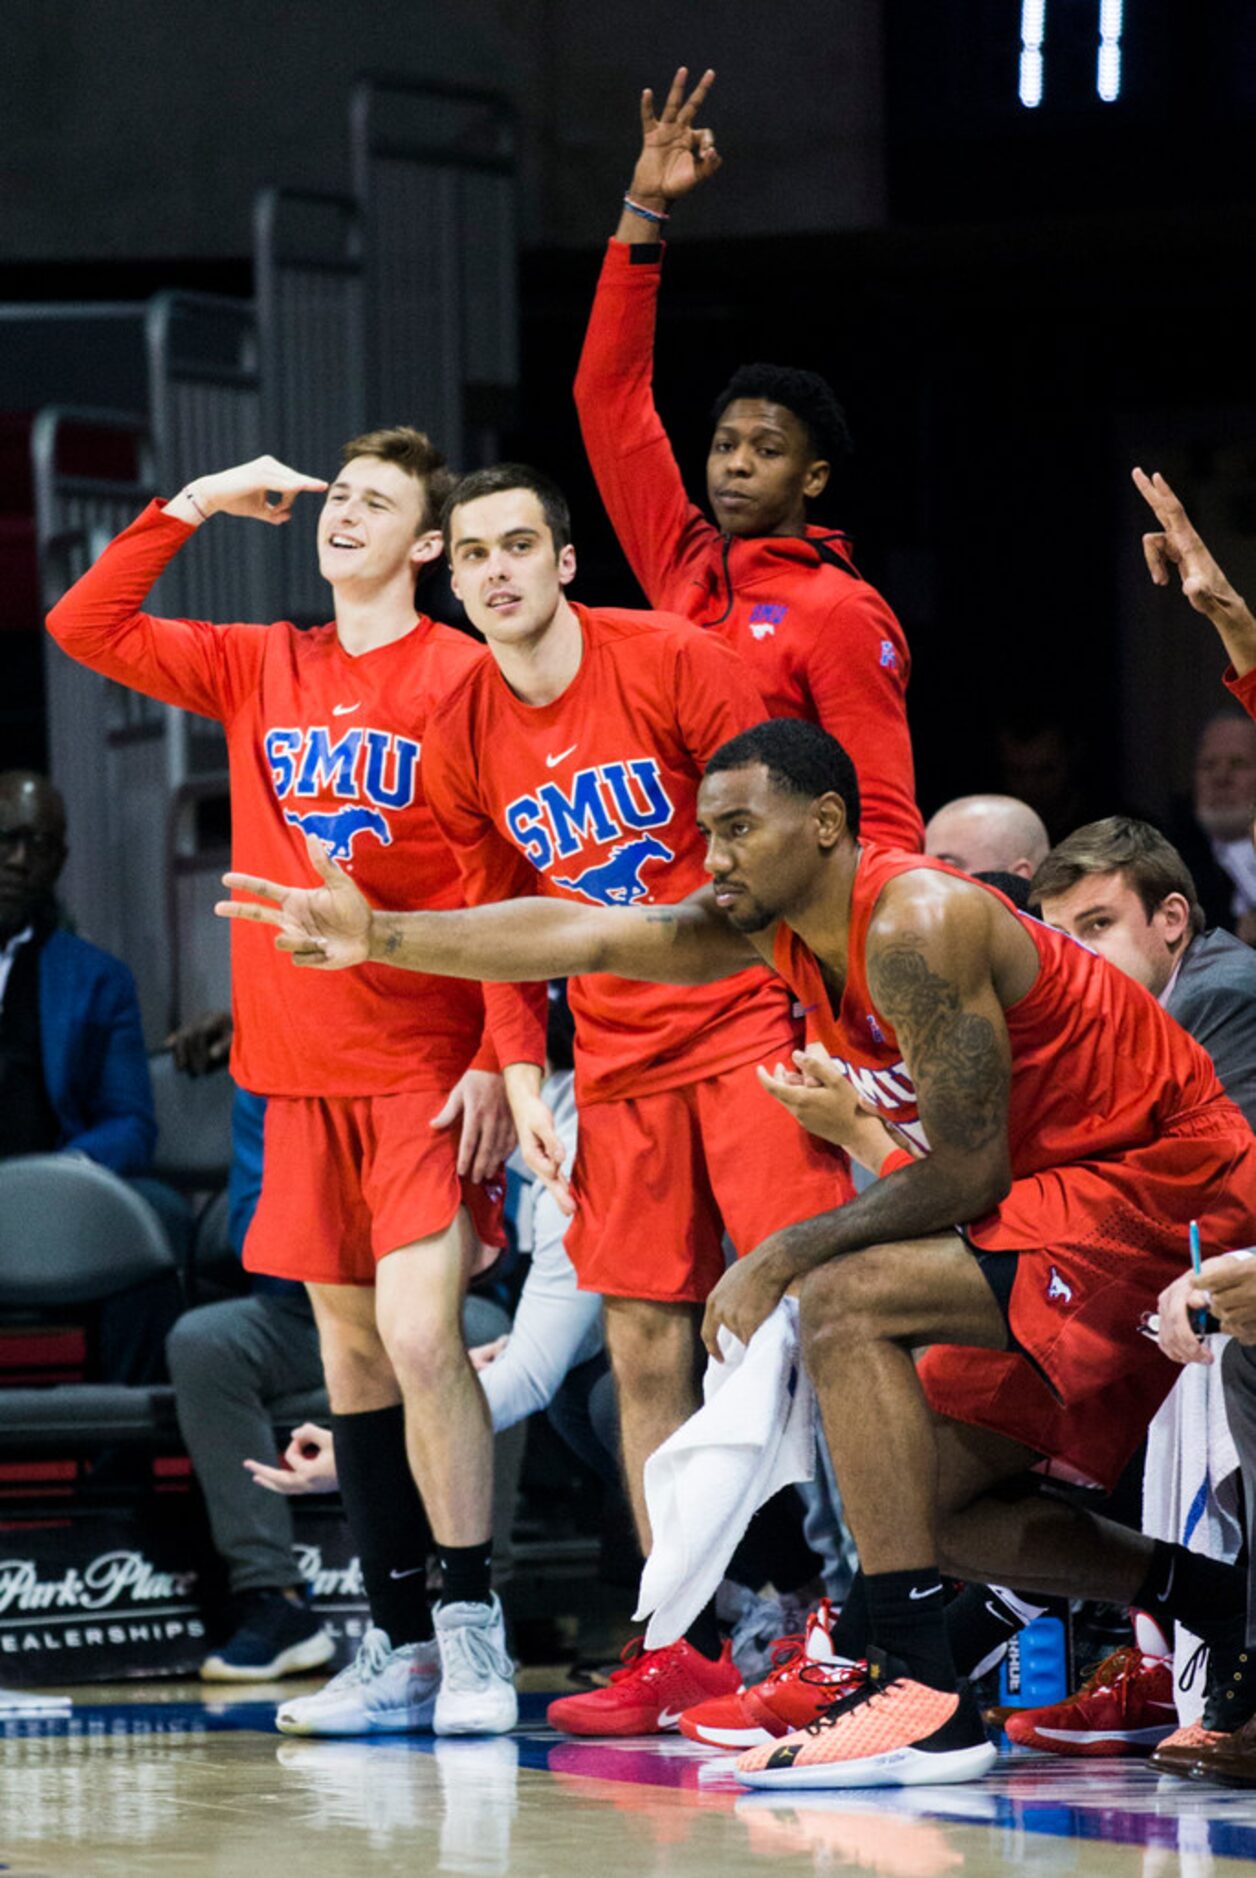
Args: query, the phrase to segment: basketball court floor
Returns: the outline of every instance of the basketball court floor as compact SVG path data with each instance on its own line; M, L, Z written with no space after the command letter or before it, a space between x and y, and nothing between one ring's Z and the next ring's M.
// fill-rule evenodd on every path
M857 1793L750 1794L729 1776L727 1757L671 1736L660 1741L581 1742L559 1737L543 1725L547 1694L539 1685L523 1696L520 1728L508 1738L456 1741L423 1737L340 1742L286 1739L273 1732L274 1699L300 1685L208 1697L202 1684L148 1684L140 1688L81 1690L68 1718L0 1722L0 1875L17 1878L372 1878L374 1874L466 1874L482 1878L602 1878L600 1874L738 1878L743 1874L872 1873L911 1878L1024 1872L1042 1878L1119 1874L1134 1878L1192 1878L1256 1868L1256 1794L1158 1778L1139 1762L1058 1760L1019 1750L1006 1753L987 1780L962 1787Z

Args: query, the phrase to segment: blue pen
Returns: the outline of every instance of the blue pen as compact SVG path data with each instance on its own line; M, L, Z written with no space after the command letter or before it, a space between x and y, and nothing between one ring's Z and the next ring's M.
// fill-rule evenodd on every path
M1193 1220L1189 1222L1189 1248L1192 1269L1197 1279L1201 1276L1202 1267L1200 1235L1197 1221ZM1211 1323L1208 1308L1195 1308L1188 1313L1191 1328L1200 1336L1206 1335L1211 1330L1216 1328L1215 1321Z

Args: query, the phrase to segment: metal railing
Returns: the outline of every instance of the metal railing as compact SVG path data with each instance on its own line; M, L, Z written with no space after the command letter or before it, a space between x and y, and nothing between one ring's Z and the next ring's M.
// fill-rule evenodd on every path
M265 448L307 473L331 477L341 445L365 428L365 274L363 218L356 203L345 197L268 188L256 197L254 211L254 263L261 399L261 431ZM317 504L307 498L296 503L292 519L279 534L279 580L269 614L311 624L329 616L329 593L316 568Z
M367 407L371 423L413 422L424 428L455 465L469 466L497 455L499 431L509 420L518 379L517 239L514 118L509 102L500 94L456 86L363 79L354 88L350 105L351 158L355 190L365 214L368 292Z

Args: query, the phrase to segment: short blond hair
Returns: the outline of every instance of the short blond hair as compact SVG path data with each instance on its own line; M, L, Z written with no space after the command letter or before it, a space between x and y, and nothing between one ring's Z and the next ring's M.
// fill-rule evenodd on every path
M457 474L448 468L445 456L423 432L411 426L400 425L375 429L351 439L341 447L341 465L363 456L394 464L422 485L425 493L424 507L416 533L424 533L439 526L440 511L457 480Z

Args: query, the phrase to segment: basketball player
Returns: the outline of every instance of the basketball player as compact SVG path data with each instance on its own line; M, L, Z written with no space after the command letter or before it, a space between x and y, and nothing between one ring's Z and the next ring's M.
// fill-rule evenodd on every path
M808 513L851 448L843 413L826 381L813 372L769 364L742 365L717 399L706 471L712 522L690 500L651 395L655 322L667 223L673 207L721 167L712 132L694 126L715 75L708 70L685 100L686 70L678 70L660 115L648 90L641 99L642 145L598 285L574 391L588 457L618 540L652 606L682 614L725 640L749 664L769 714L803 718L829 729L849 749L861 780L868 834L899 848L919 849L922 837L905 700L911 660L901 626L882 596L857 574L846 534L808 522Z
M1256 1226L1256 1139L1222 1091L1206 1056L1141 987L1064 935L1020 915L997 893L930 861L860 842L858 781L842 747L813 726L777 719L731 740L709 761L698 804L712 886L679 908L582 910L539 901L447 914L375 914L335 863L319 857L323 888L309 893L231 877L276 904L233 906L234 917L270 920L298 963L332 966L384 960L425 970L525 979L542 970L610 970L664 982L702 984L769 959L809 1012L809 1031L832 1055L831 1103L810 1113L812 1129L855 1142L862 1103L926 1154L898 1165L848 1205L773 1235L722 1277L707 1302L703 1336L712 1351L721 1325L747 1341L789 1287L800 1288L805 1351L864 1575L867 1675L862 1685L804 1731L750 1751L737 1765L747 1783L777 1787L935 1783L977 1778L993 1761L978 1714L948 1655L940 1573L1120 1601L1182 1620L1218 1647L1238 1633L1234 1664L1214 1647L1211 1674L1231 1674L1242 1646L1243 1574L1028 1492L1040 1460L1110 1487L1177 1373L1138 1325L1183 1266L1191 1215L1209 1253L1251 1242Z
M461 1344L460 1300L483 1243L501 1244L499 1167L511 1135L497 1067L472 1067L485 1019L480 986L418 978L400 988L393 976L373 972L295 989L264 947L233 946L234 1078L267 1100L262 1194L244 1253L248 1268L308 1283L332 1405L344 1503L366 1579L373 1624L354 1663L319 1694L283 1704L277 1725L293 1733L351 1733L435 1727L438 1732L495 1732L514 1724L516 1705L499 1604L489 1588L491 1439L483 1396ZM458 867L431 819L420 772L421 745L438 702L484 654L472 640L414 612L415 574L441 553L438 506L452 479L423 433L399 427L353 439L331 487L268 458L197 478L170 502L151 504L54 608L48 628L70 655L118 682L223 722L228 739L234 850L243 866L290 868L316 832L378 904L458 905ZM298 493L325 490L317 553L334 598L335 623L313 630L154 618L141 610L150 587L196 531L220 513L283 524ZM545 1052L542 999L516 999L514 1048L540 1064ZM444 1602L432 1618L425 1591L429 1527L444 1567Z
M585 607L566 598L576 568L566 502L547 478L523 465L502 465L464 478L443 515L454 587L493 655L455 687L426 731L423 773L431 807L462 867L464 895L471 904L534 893L582 904L668 906L703 883L703 844L693 816L701 770L719 744L763 714L751 676L725 645L671 616ZM551 1117L540 1101L540 1072L514 1059L505 1073L524 1152L574 1217L565 1242L583 1290L600 1292L620 1408L625 1474L643 1551L650 1546L642 1480L645 1458L696 1409L700 1306L723 1269L722 1230L744 1251L776 1228L837 1204L851 1191L842 1156L799 1132L757 1089L755 1065L790 1050L798 1039L786 989L755 959L731 980L686 995L598 974L571 982L579 1136L571 1193L567 1194ZM553 1703L552 1725L579 1734L638 1734L673 1726L683 1708L736 1687L738 1678L708 1608L676 1645L639 1655L609 1686ZM488 988L489 1021L513 1035L515 988Z

